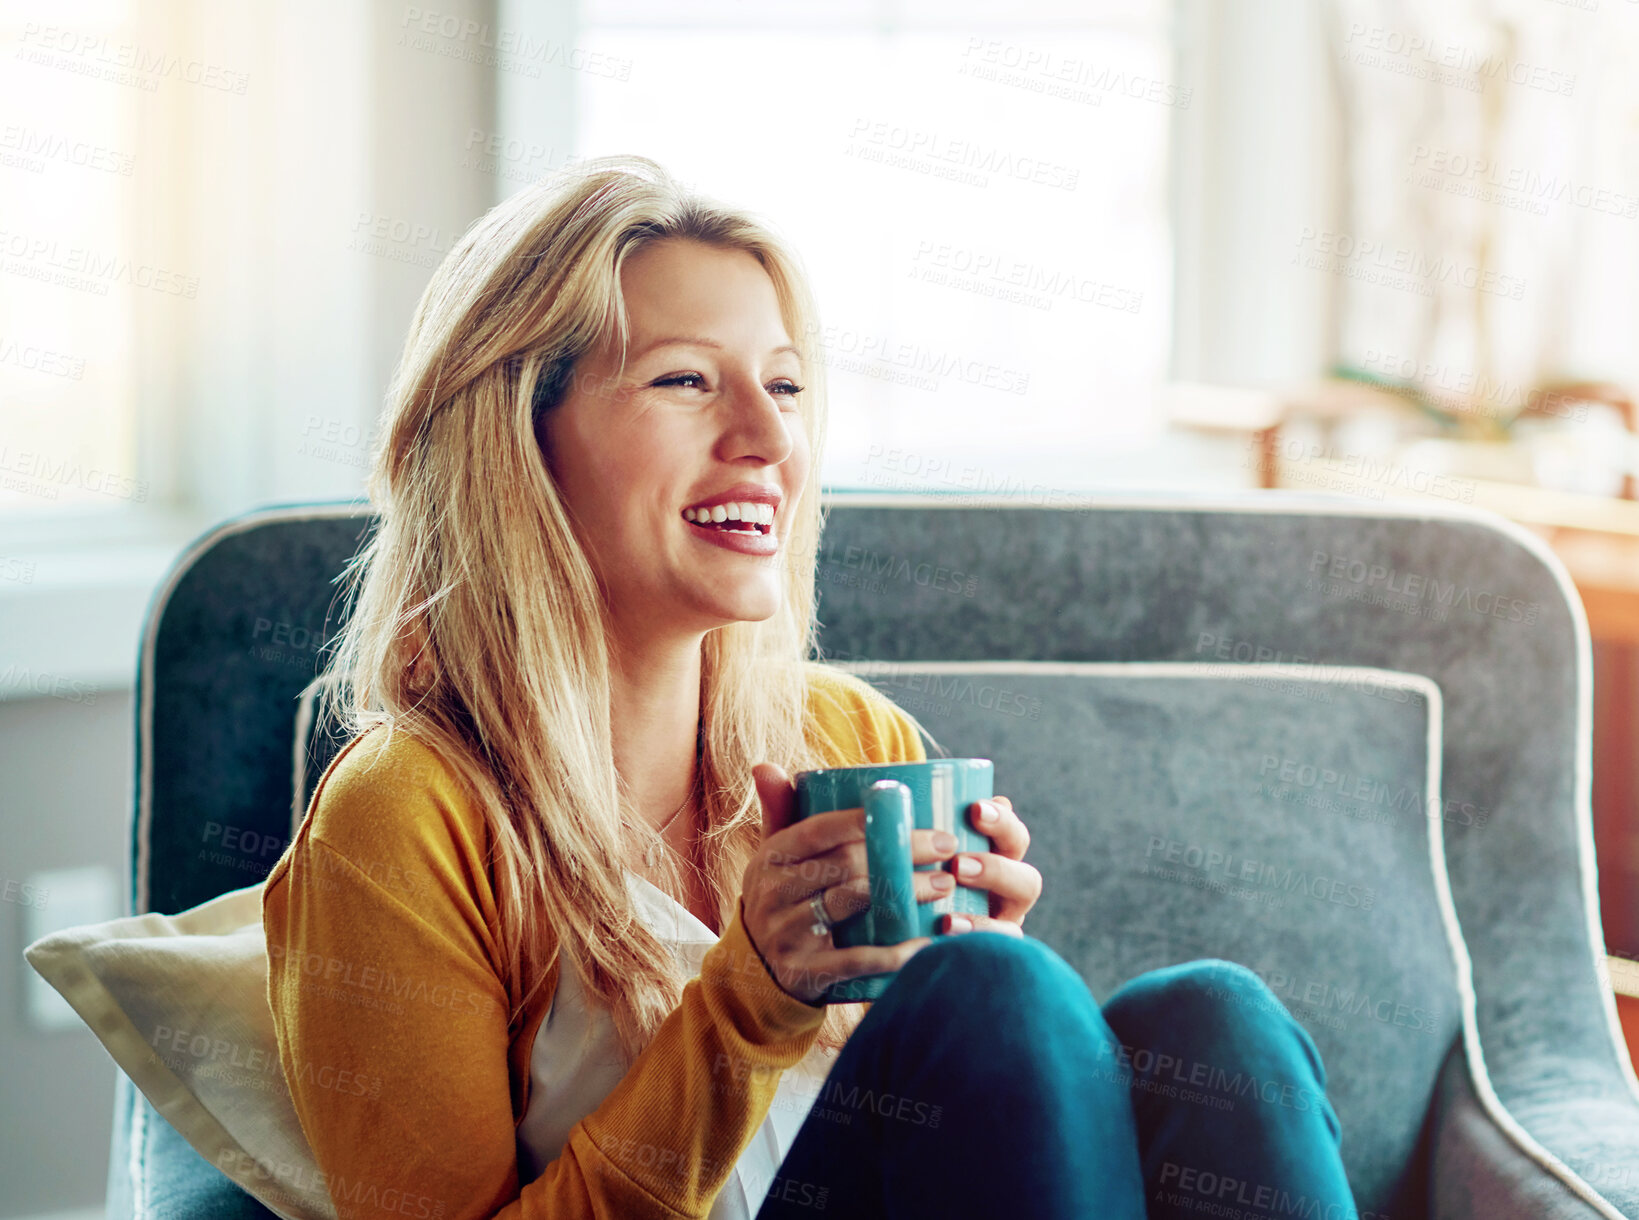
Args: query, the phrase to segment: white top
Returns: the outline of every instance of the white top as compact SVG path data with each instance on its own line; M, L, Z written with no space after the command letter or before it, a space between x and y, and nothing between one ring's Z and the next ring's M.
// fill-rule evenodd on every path
M589 1008L574 970L561 970L550 1008L537 1030L531 1054L530 1100L517 1132L520 1181L532 1181L561 1153L571 1128L600 1104L624 1076L613 1024L606 1008ZM801 1126L821 1090L836 1056L816 1044L802 1061L783 1073L766 1118L737 1161L709 1213L709 1220L753 1220ZM698 974L702 957L719 938L686 908L654 884L628 870L627 877L640 917L659 939L669 944L690 977Z

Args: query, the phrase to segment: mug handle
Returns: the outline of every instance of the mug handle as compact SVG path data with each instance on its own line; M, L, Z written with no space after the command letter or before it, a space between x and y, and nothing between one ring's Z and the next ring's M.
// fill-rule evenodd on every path
M867 914L866 943L886 946L912 939L919 934L911 843L911 833L915 823L912 791L903 783L893 780L882 780L870 785L863 796L867 856L871 901Z

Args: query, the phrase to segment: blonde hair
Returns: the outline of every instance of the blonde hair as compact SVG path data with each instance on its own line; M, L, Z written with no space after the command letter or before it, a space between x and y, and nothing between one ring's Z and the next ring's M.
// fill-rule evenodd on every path
M436 269L419 303L387 401L368 486L380 523L344 573L352 612L320 679L324 714L353 736L385 722L422 740L456 771L489 824L515 1037L527 1002L545 980L552 944L592 998L608 1008L629 1065L680 1000L685 979L673 955L639 918L625 879L626 863L661 837L626 807L611 748L608 607L537 442L537 423L564 398L579 360L613 332L623 364L629 335L620 287L622 262L647 242L678 238L751 253L768 272L806 378L798 406L815 455L824 441L825 403L816 313L799 260L754 217L693 194L647 157L627 156L588 160L515 194L474 223ZM707 633L702 648L702 867L723 928L735 915L742 875L761 838L761 810L750 768L763 759L795 771L826 764L805 735L805 660L815 649L815 568L822 518L817 475L812 474L788 515L782 608L766 622L735 622ZM833 1006L819 1035L823 1046L840 1047L865 1010L852 1004ZM674 852L661 848L663 888L683 894Z

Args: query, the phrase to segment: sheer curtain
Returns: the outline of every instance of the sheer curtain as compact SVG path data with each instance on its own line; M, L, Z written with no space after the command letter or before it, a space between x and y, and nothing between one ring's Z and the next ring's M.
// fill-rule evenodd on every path
M1633 340L1639 321L1634 285L1639 263L1639 81L1632 67L1639 46L1639 5L1581 0L1558 3L1476 0L1431 6L1400 0L1333 0L1331 44L1344 116L1349 205L1335 232L1313 234L1303 252L1316 268L1336 275L1342 312L1338 361L1393 380L1414 382L1435 398L1469 397L1476 413L1505 422L1519 411L1531 386L1544 378L1603 377L1634 383L1639 377Z

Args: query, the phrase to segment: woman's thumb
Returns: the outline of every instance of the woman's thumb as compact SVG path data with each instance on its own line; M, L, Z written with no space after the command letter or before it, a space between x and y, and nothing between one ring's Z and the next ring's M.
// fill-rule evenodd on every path
M762 807L764 840L795 821L796 815L795 787L790 777L778 764L762 763L753 767L753 776Z

